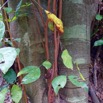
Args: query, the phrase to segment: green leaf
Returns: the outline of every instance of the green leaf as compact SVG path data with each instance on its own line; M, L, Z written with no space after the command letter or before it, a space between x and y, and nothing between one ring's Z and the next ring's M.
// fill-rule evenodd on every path
M1 42L4 36L5 28L5 26L3 22L1 20L0 22L0 42Z
M18 76L19 76L23 74L27 74L22 80L22 84L28 84L33 82L40 78L41 72L39 67L35 66L28 66L24 68L18 73L17 77Z
M67 80L65 75L61 75L56 77L55 77L52 82L52 84L55 94L57 95L59 90L60 90L62 87L63 89L66 84Z
M54 26L53 22L48 22L48 28L52 31L54 31Z
M16 74L14 70L12 69L8 70L8 71L3 77L9 84L13 84L16 80Z
M68 76L68 78L71 82L73 84L78 87L85 88L83 89L88 90L88 87L86 83L85 82L81 82L79 81L77 76L73 75L69 75L71 76Z
M11 88L11 93L12 99L15 103L19 103L20 99L21 101L22 96L22 92L21 88L17 85L13 85L12 90Z
M5 74L8 70L13 64L16 58L17 54L16 50L14 49L16 48L10 47L3 47L5 48L0 48L0 54L4 55L3 56L3 61L4 59L3 63L0 63L0 67L1 71Z
M17 77L23 74L27 74L32 71L36 68L39 68L36 66L28 66L24 68L20 71L19 72L17 75Z
M101 16L103 15L98 14L96 16L96 20L100 21L100 19L101 21L103 17Z
M25 4L21 5L21 8L28 7L32 5L32 3L26 2Z
M42 64L47 70L51 68L52 64L48 61L44 61Z
M4 88L4 89L0 91L0 103L4 103L5 97L8 91L8 88Z
M3 53L2 55L0 52L0 63L3 63L4 61Z
M95 41L94 46L99 46L103 45L103 40L102 39L100 40Z
M12 12L12 8L10 7L5 7L4 9L7 13L11 13Z
M15 49L17 53L18 56L20 52L20 49L18 48Z
M12 22L18 19L17 18L15 15L12 19L8 19L9 22Z
M3 17L1 13L0 14L0 21L3 21Z
M62 53L61 57L63 60L63 62L66 67L71 69L72 71L73 69L73 67L72 58L68 52L66 48Z

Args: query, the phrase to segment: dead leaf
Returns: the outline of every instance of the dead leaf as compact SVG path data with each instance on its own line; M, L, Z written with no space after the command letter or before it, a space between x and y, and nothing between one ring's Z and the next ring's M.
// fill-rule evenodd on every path
M64 33L63 24L64 23L60 20L62 19L60 19L54 14L46 10L45 11L45 12L47 16L49 21L51 21L55 24L57 29L60 33Z

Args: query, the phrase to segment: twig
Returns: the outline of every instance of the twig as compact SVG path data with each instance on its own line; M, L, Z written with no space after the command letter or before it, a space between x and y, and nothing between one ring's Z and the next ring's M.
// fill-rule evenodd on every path
M10 1L8 0L0 7L0 12L4 6Z

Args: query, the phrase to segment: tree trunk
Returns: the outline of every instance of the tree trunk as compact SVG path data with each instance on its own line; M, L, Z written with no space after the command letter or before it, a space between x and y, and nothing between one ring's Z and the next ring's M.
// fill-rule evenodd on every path
M73 59L74 66L73 71L66 68L63 64L61 58L59 58L60 62L59 63L59 74L64 74L68 76L70 75L74 75L79 76L79 73L76 67L75 63L77 63L81 71L81 72L85 78L88 85L88 83L89 73L88 73L90 61L90 31L91 23L96 13L97 9L97 3L94 1L96 0L64 0L63 3L63 16L64 30L64 34L61 38L61 48L66 49L68 50ZM65 88L60 91L60 95L62 103L88 103L88 92L86 92L81 88L74 86L68 79L68 82L65 87Z
M73 59L73 62L78 64L81 71L81 72L86 79L88 85L88 71L90 60L90 28L91 22L96 12L97 6L95 0L63 0L63 19L64 27L65 31L64 34L61 38L61 49L68 49ZM10 23L10 30L14 38L21 38L21 41L19 45L21 51L20 54L20 59L24 66L34 65L38 66L42 63L45 58L44 54L45 52L43 45L44 35L43 37L44 30L43 32L43 27L38 10L35 5L35 7L31 6L22 10L22 13L28 13L28 15L26 16L19 17L17 20ZM39 80L38 80L32 84L26 85L26 90L27 94L30 99L31 103L48 103L47 96L47 84L45 80L45 70L41 67L42 74ZM58 103L88 103L88 93L83 90L83 89L75 87L68 79L68 82L65 88L60 90L60 95L61 101L57 102ZM78 76L79 74L77 69L75 65L74 66L74 70L72 71L68 69L64 66L60 57L59 58L59 74L64 74L69 75L73 74ZM10 0L9 3L10 7L12 7L14 11L15 10L17 5L20 0ZM54 42L50 38L53 39L54 38L50 35L49 35L49 47L53 49L54 47L50 45ZM43 8L46 8L46 5L48 0L40 0ZM49 50L52 55L49 60L53 61L54 60L53 56L54 56L52 52L54 50ZM11 19L14 15L15 14L10 14L9 16ZM23 0L23 4L24 3L30 0ZM24 99L23 101L22 99L21 103L25 103Z
M17 20L10 23L10 29L13 37L16 38L21 38L21 41L19 45L20 49L20 59L25 68L25 66L28 66L32 65L39 66L40 66L44 59L45 55L44 49L42 43L43 45L43 32L42 28L43 28L41 24L40 23L40 16L38 12L38 9L32 5L33 6L31 6L27 8L23 8L25 9L21 12L24 13L28 13L28 15L26 16L18 17L18 19ZM45 79L45 72L44 68L41 68L41 72L42 72L40 79L35 82L31 84L26 85L26 92L29 98L31 103L47 103L47 87ZM14 9L12 10L16 10L16 7L20 0L10 0L9 5ZM11 19L14 15L15 14L10 14L9 16ZM24 3L28 2L28 0L23 0L23 4ZM22 99L22 103L25 103L24 99L23 101ZM40 33L39 31L40 28ZM40 0L42 1L44 0Z

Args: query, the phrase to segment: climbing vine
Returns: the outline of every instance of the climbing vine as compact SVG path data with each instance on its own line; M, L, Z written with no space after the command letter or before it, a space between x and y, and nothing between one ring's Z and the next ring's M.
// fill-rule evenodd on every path
M61 19L62 17L62 0L59 0L57 4L56 0L53 0L53 12L50 11L50 0L48 0L48 10L45 10L40 4L40 0L36 1L30 0L29 4L28 2L24 4L23 5L23 0L20 0L17 6L15 11L13 11L11 7L5 7L5 5L4 4L8 2L9 1L4 2L4 0L2 0L2 4L3 6L1 8L3 12L3 17L1 13L0 14L0 42L1 46L0 51L0 70L2 71L4 79L5 79L8 84L7 86L2 88L0 92L0 95L2 95L2 98L0 98L1 103L4 103L5 96L8 91L9 90L10 90L12 98L12 99L15 103L19 103L22 97L22 93L25 101L25 103L28 103L28 100L25 89L25 85L30 83L34 82L39 79L41 75L41 70L39 69L43 66L47 70L47 74L49 73L51 74L49 78L47 78L48 90L48 103L53 103L55 97L55 93L57 95L60 89L65 87L67 80L69 80L76 86L81 87L87 90L88 88L85 82L85 80L82 74L78 65L79 64L73 63L73 62L72 58L67 50L68 49L63 50L61 57L64 65L69 69L73 70L73 65L76 64L77 66L78 71L80 75L80 77L73 75L65 76L67 75L58 75L58 64L57 66L59 50L60 40L60 36L63 35L64 31L63 23ZM39 66L31 66L23 67L20 61L19 55L20 51L20 49L18 48L16 48L16 42L20 42L21 38L13 39L12 34L10 31L9 22L12 22L18 19L19 17L26 16L29 14L27 13L22 13L22 9L25 8L25 9L30 6L32 5L35 6L35 2L38 6L38 7L40 15L44 27L45 46L46 56L46 60ZM54 39L54 62L52 63L48 60L50 59L48 43L48 28L52 31ZM15 14L13 18L9 19L7 15L12 12ZM47 17L47 19L45 23L44 21L42 11L44 11ZM5 36L5 26L9 37L7 39ZM18 67L13 70L11 67L16 64L17 66ZM82 82L79 81L79 79L82 79ZM58 6L59 11L56 9L57 7ZM11 86L12 87L8 88L10 84ZM3 47L4 44L7 47ZM24 75L26 76L21 76ZM18 84L17 82L18 79ZM9 48L8 46L9 44ZM52 88L53 86L53 90Z

